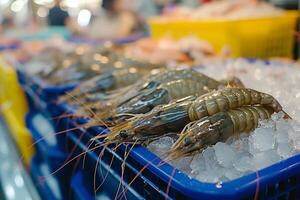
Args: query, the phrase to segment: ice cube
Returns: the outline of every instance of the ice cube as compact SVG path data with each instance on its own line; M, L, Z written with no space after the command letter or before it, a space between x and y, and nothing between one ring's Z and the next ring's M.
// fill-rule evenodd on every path
M237 138L233 136L231 137L230 137L226 140L226 144L231 145L235 142Z
M258 153L253 156L253 161L254 167L258 170L266 167L274 163L275 163L280 160L280 158L276 151L272 149L273 150L270 150Z
M252 160L248 154L244 153L245 154L239 154L237 159L234 161L233 165L235 169L241 172L245 172L250 171L253 169L253 165Z
M160 156L166 156L166 153L171 147L174 142L173 138L169 137L164 137L150 143L147 148L154 153Z
M200 172L199 173L196 178L201 181L203 182L216 183L219 181L220 181L220 179L223 175L224 173L222 168L218 167L214 168L213 168Z
M267 120L260 120L259 123L259 127L262 128L266 128L275 129L275 122L271 120L265 119Z
M300 130L299 132L293 129L289 129L291 130L288 130L288 135L289 139L295 141L293 140L297 140L300 136Z
M295 139L294 138L293 143L294 148L296 151L300 151L300 137L299 137Z
M205 170L207 171L202 171L202 172L198 174L196 178L200 181L203 182L215 183L218 182L218 178L219 179L214 172L210 170L209 171Z
M224 173L225 177L229 179L230 180L236 179L237 178L241 176L242 174L234 169L235 168L228 168L230 169L226 169Z
M291 127L290 122L287 120L280 119L282 120L278 120L276 124L276 132L281 133L287 133L288 131Z
M274 132L272 128L259 128L255 130L254 134L251 135L249 139L249 147L252 154L254 154L263 151L269 150L274 148L275 146L275 141Z
M191 171L190 165L192 160L192 157L185 157L171 161L171 164L177 168L178 169L189 174Z
M213 147L210 147L206 148L203 152L203 154L202 154L205 160L206 169L216 168L217 164L214 148Z
M285 114L281 111L277 113L274 113L271 117L272 120L274 121L278 121L284 118Z
M224 143L219 142L215 145L214 146L215 153L216 155L216 159L218 163L219 164L224 167L228 167L231 166L232 163L236 155L236 154L230 146Z
M293 149L291 145L289 144L291 143L286 142L288 143L279 143L277 149L277 151L278 155L285 159L292 156L293 154Z
M231 180L226 177L224 176L226 175L224 175L220 177L219 180L219 181L223 183L226 182L230 181Z
M197 154L193 159L190 165L190 167L192 170L192 174L199 174L199 172L206 170L206 165L205 160L202 154Z
M276 136L275 136L277 143L281 143L285 144L289 142L288 130L287 129L285 133L284 131L277 132Z
M294 131L299 131L300 133L300 122L296 121L292 121L292 127Z
M243 152L247 152L249 148L248 141L248 137L245 137L245 136L235 141L230 145L232 149L233 147L234 151L239 153Z

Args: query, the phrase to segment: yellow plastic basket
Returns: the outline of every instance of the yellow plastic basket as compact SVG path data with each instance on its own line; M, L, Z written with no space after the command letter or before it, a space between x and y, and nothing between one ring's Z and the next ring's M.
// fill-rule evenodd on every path
M294 38L293 33L296 27L297 19L300 14L296 11L288 11L287 13L279 16L273 17L247 19L235 20L191 20L187 19L177 20L167 20L160 17L152 18L149 21L152 37L157 38L165 37L167 36L175 39L179 39L186 36L195 36L208 41L213 45L216 51L220 52L225 46L229 47L230 51L232 57L255 57L259 58L278 57L292 57Z
M25 96L21 88L18 83L17 76L14 68L8 65L0 54L0 103L1 111L15 141L22 155L22 159L24 159L25 163L28 165L34 153L34 148L31 148L32 144L32 138L30 133L26 127L25 122L25 116L28 110Z

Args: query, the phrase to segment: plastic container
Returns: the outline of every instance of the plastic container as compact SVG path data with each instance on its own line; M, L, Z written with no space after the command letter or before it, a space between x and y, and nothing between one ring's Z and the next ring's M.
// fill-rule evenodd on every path
M43 173L45 177L45 185L38 186L41 191L43 197L43 193L47 194L53 192L45 199L69 199L71 194L70 189L70 180L71 176L75 169L73 169L72 164L66 165L65 167L61 168L68 159L70 155L64 151L59 144L56 139L54 135L55 129L51 127L51 123L47 121L47 118L43 118L41 114L37 112L31 112L27 115L26 120L27 126L31 133L34 141L36 142L35 144L36 154L31 164L31 172L32 176L37 178L41 175L38 173ZM55 188L48 189L48 187L53 187ZM56 186L51 186L54 184L54 182ZM47 176L44 174L47 173ZM51 183L47 183L50 181Z
M102 158L100 163L98 156L100 152L100 149L94 152L88 152L84 161L84 166L81 170L80 174L72 178L72 190L75 191L74 197L80 200L91 199L102 199L99 197L107 197L110 199L144 199L142 198L151 199L158 199L158 197L163 197L163 195L157 195L156 193L163 193L159 191L159 187L154 186L147 178L140 178L143 176L139 176L132 186L128 186L124 181L124 186L120 187L119 192L121 192L125 188L127 188L126 197L119 198L121 197L116 198L117 190L118 192L119 185L122 179L120 175L121 173L121 169L120 167L123 161L121 157L116 154L111 154L111 150L108 148L106 152ZM83 143L87 144L88 141L86 135L79 141L77 137L76 138L77 133L69 134L68 137L70 140L70 149L74 150L74 147L77 147L75 154L79 154L86 150L84 146L80 145ZM128 179L126 178L133 178L134 175L138 173L136 169L129 163L125 163L125 172L123 181ZM157 188L155 193L153 193L153 187ZM98 188L96 195L95 192L95 188ZM96 177L95 182L94 181L94 176ZM77 143L80 142L81 144Z
M38 101L37 99L40 99L48 104L50 104L55 103L57 98L62 95L69 91L73 90L77 84L73 83L67 84L57 85L59 86L50 85L41 80L40 78L33 76L28 77L24 71L22 69L18 68L18 75L19 79L18 79L25 92L31 96L34 99Z
M102 200L108 200L113 199L106 194L104 190L100 191L95 194L92 190L87 187L89 185L91 185L91 183L87 181L82 171L80 171L76 173L72 178L71 184L72 192L74 200L96 200L94 199ZM112 186L111 183L104 183L107 184L107 187L111 187ZM132 197L131 197L127 197L127 199L136 199ZM108 180L110 178L107 178L107 182Z
M118 44L123 45L121 44L126 44L137 41L137 40L148 36L148 33L138 33L134 34L124 38L118 39L112 41L114 44ZM82 37L78 37L74 36L70 38L69 38L68 42L69 41L76 44L82 44L97 45L102 44L106 41L104 40L93 40L86 38Z
M31 133L34 141L39 141L34 146L38 149L37 154L42 154L49 155L49 152L54 152L53 154L58 158L64 158L63 152L63 148L59 147L57 140L57 139L53 133L57 132L52 123L48 118L48 117L41 113L37 111L36 112L32 111L27 114L26 119L26 123L27 127Z
M30 169L30 173L33 180L39 192L39 193L43 200L59 200L70 199L71 191L67 186L71 183L64 181L64 175L62 174L52 174L53 170L42 160L38 157L34 156L31 162Z
M300 155L295 156L275 164L259 171L228 182L223 183L220 185L200 182L194 179L191 179L186 175L178 170L176 170L171 182L170 181L174 168L168 164L160 165L161 159L142 146L137 145L131 152L125 162L125 166L124 183L130 183L137 174L136 179L130 187L126 186L130 190L134 191L143 198L161 199L166 198L167 185L170 183L170 187L167 199L254 199L256 193L260 199L300 199ZM121 167L123 160L125 150L125 146L121 145L117 150L113 150L113 146L106 147L100 162L98 157L101 151L101 147L92 151L87 152L84 171L84 176L92 182L94 176L96 163L98 163L96 178L97 185L103 180L100 169L107 167L109 175L116 176L120 176L122 172ZM92 128L87 131L79 128L68 134L69 144L73 142L69 149L77 148L78 153L86 151L89 144L93 136L94 136L104 131L100 128ZM77 121L70 119L64 119L69 128L76 127L79 123L85 121L82 119ZM146 168L141 174L137 173L147 164ZM114 158L113 162L110 161Z
M166 36L170 36L177 39L187 36L196 36L211 43L215 49L219 52L225 47L229 47L230 51L232 57L254 57L258 58L279 57L288 57L292 58L294 41L293 31L295 31L297 19L300 14L296 11L290 11L280 16L260 18L233 20L224 20L220 19L212 20L190 20L186 19L178 20L171 20L161 19L160 17L154 18L149 20L150 28L152 37L159 38Z
M82 172L78 172L72 177L71 182L71 187L74 199L75 200L93 200L95 199L95 195L92 195L92 192L88 190L86 186L88 184L85 182L84 175L83 176Z
M14 43L3 45L5 44L0 44L0 51L11 50L18 49L20 47L20 43L18 42L14 42Z
M19 83L20 83L30 100L30 106L36 106L41 110L46 109L47 105L56 103L57 98L62 95L63 95L72 90L76 87L77 83L71 83L58 85L54 85L48 84L40 78L36 76L28 76L20 64L21 63L16 63L17 67L17 71ZM143 37L145 37L146 33L139 33L141 34L136 34L128 37L119 39L112 42L118 44L124 44L128 43L133 42ZM74 38L69 40L75 43L80 43L95 44L95 41L89 41L88 39L78 38ZM103 41L99 41L99 43L103 43ZM52 29L55 30L57 29ZM51 31L54 32L56 31Z
M31 136L26 127L25 122L25 115L28 111L28 107L26 99L24 93L19 85L15 69L12 67L0 56L0 103L1 111L13 137L23 157L26 164L28 164L32 157L34 153L34 149L27 148L32 145L32 140Z

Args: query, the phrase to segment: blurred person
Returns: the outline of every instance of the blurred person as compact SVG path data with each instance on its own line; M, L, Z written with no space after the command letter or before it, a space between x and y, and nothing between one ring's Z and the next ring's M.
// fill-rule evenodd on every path
M60 6L61 0L55 0L55 5L49 10L48 19L48 25L53 26L66 26L68 22L69 18L69 15L67 11L62 10Z
M9 11L7 10L1 14L4 14L2 15L1 24L0 31L5 31L5 30L13 28L15 25L13 14Z
M198 0L177 0L174 2L182 6L191 7L198 7L200 5L200 1Z
M156 4L155 0L124 0L127 1L128 8L138 13L140 17L142 17L144 20L152 16L158 15L159 14L159 10L157 5Z
M102 8L98 15L93 19L92 18L91 23L86 29L77 29L77 30L72 27L74 32L80 35L93 39L118 39L130 36L131 35L142 30L143 28L141 20L137 14L128 8L128 5L126 5L126 1L122 0L102 0Z

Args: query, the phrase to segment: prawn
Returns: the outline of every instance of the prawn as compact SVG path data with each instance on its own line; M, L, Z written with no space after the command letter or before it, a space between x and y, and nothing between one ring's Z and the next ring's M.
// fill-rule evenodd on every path
M172 147L169 153L169 158L176 158L189 155L195 152L203 150L207 146L212 145L220 141L225 141L230 137L234 135L238 135L245 132L248 133L254 130L258 125L259 120L269 119L275 110L271 107L257 106L245 106L238 108L234 109L223 112L219 112L213 115L205 117L197 121L192 122L188 124Z
M105 137L105 141L108 143L118 143L124 141L128 142L137 140L144 141L148 140L152 138L159 137L167 133L173 132L180 132L185 126L191 122L199 120L208 116L245 106L259 105L272 108L276 112L282 111L282 107L274 97L268 94L251 89L245 88L225 88L220 90L211 92L203 95L193 100L190 99L159 107L148 113L140 116L137 116L126 122L118 125L112 128L112 131L104 136L96 136L95 139L99 137Z

